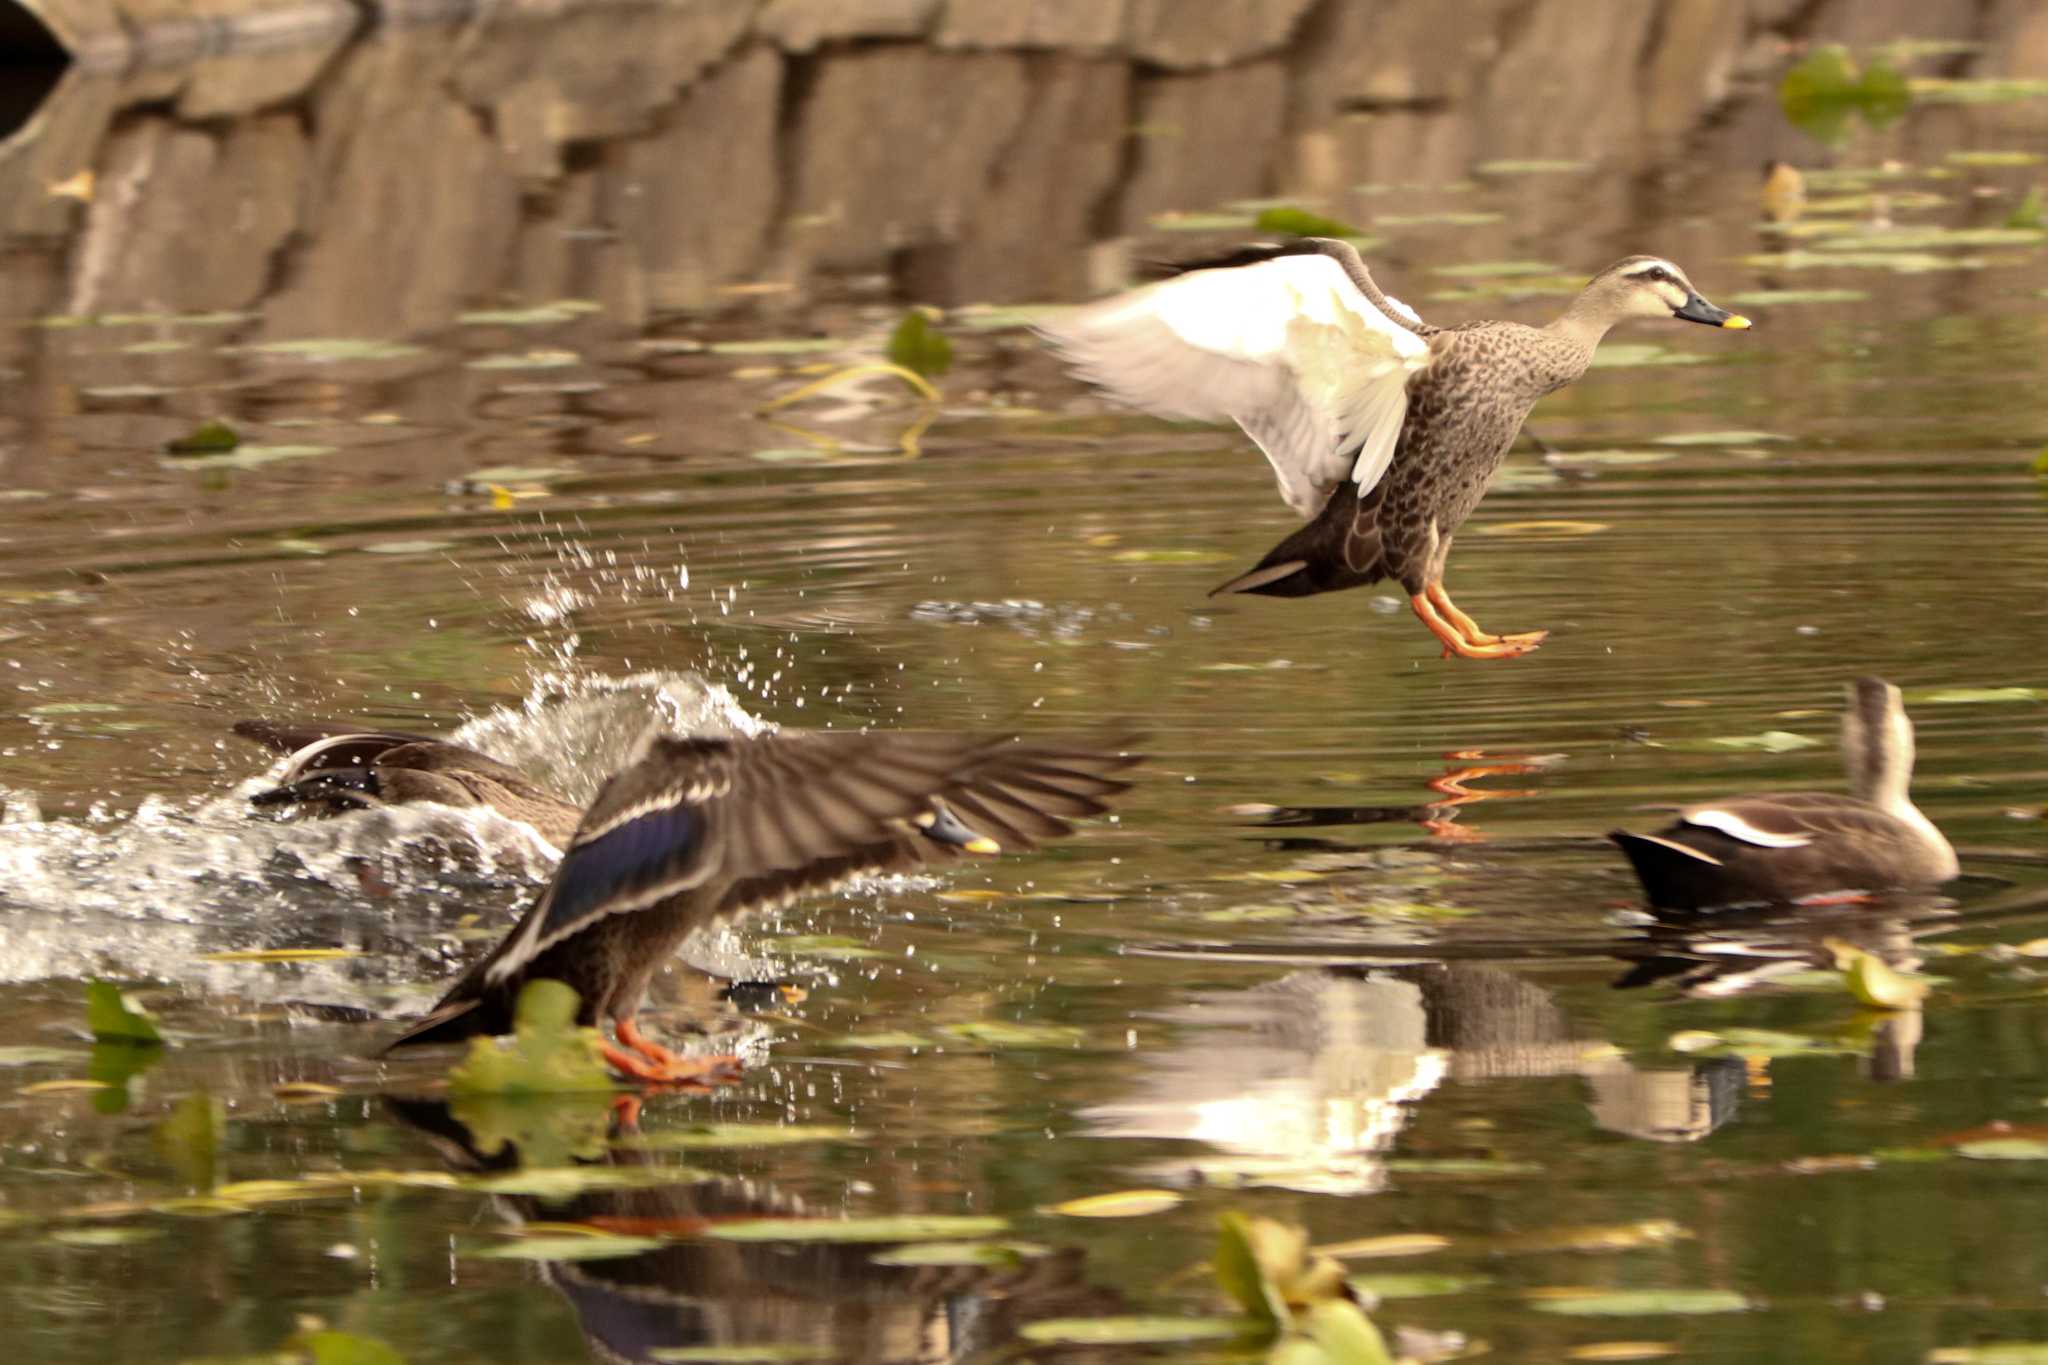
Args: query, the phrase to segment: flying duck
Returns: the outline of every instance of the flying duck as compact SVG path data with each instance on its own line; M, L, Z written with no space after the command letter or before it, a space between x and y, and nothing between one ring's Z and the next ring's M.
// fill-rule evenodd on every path
M1541 329L1503 320L1436 328L1378 288L1353 246L1337 239L1308 238L1282 245L1255 245L1213 260L1183 265L1172 278L1066 312L1038 329L1079 375L1124 403L1170 418L1236 422L1268 456L1283 500L1309 523L1280 543L1254 568L1211 592L1299 597L1397 579L1447 657L1511 658L1534 650L1548 633L1489 634L1453 603L1442 581L1453 537L1482 497L1536 400L1580 378L1609 328L1630 318L1672 318L1724 328L1748 328L1751 322L1708 303L1674 263L1652 256L1628 256L1594 277L1561 316Z
M403 732L364 730L340 724L246 720L234 725L234 733L289 757L277 785L249 798L257 806L325 816L375 806L432 802L457 807L488 805L505 817L524 822L556 852L565 847L582 817L582 811L515 769L480 751L429 736Z
M1690 912L1750 903L1783 903L1832 894L1934 886L1958 876L1959 864L1950 842L1911 802L1908 791L1914 759L1914 733L1896 686L1872 676L1850 683L1841 741L1852 794L1801 792L1745 796L1684 807L1673 824L1655 834L1610 833L1629 858L1652 906Z
M1104 800L1130 786L1117 776L1140 761L1121 737L1098 740L1029 739L1012 735L784 730L752 738L679 738L651 732L627 765L602 786L570 837L552 880L506 938L467 971L435 1006L388 1046L436 1043L511 1032L515 997L531 978L559 979L578 991L583 1025L610 1018L620 1046L606 1045L606 1059L627 1076L654 1083L689 1082L733 1065L732 1059L686 1059L640 1034L632 1019L652 978L692 930L840 886L857 876L909 872L956 856L1018 850L1071 833L1070 819L1104 813Z

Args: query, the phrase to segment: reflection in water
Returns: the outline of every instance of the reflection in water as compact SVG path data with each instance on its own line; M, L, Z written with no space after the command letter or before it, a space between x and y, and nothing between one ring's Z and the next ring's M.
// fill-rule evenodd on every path
M825 1216L771 1184L679 1169L676 1184L639 1189L599 1189L552 1201L528 1195L492 1195L492 1210L508 1226L537 1222L583 1224L617 1234L684 1238L638 1254L597 1260L539 1262L539 1275L571 1306L594 1361L653 1362L662 1351L693 1347L763 1348L811 1348L821 1358L861 1365L932 1365L963 1360L1016 1343L1018 1326L1035 1318L1097 1315L1118 1311L1118 1298L1083 1281L1084 1253L1074 1249L1044 1249L990 1266L883 1265L874 1258L887 1244L722 1241L698 1236L710 1224L768 1217ZM455 1170L514 1171L522 1164L518 1147L508 1146L485 1158L472 1131L440 1101L386 1099L393 1117L428 1138ZM663 1153L612 1147L588 1167L641 1172L675 1162Z
M1247 807L1247 813L1255 812L1262 827L1307 828L1413 822L1443 840L1478 842L1486 837L1482 831L1459 822L1461 808L1483 801L1541 796L1538 789L1473 788L1467 784L1484 778L1525 775L1543 771L1562 759L1560 754L1494 754L1478 747L1448 751L1444 756L1449 766L1444 773L1429 778L1424 786L1443 799L1411 805L1306 806L1296 805Z

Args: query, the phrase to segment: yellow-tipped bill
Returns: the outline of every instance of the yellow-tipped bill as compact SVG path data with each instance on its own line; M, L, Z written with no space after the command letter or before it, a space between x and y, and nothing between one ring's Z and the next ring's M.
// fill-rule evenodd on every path
M1750 319L1741 315L1731 315L1720 324L1723 329L1749 329L1753 325Z
M995 841L985 836L976 836L962 845L965 850L971 853L983 855L996 855L1001 853L1001 846Z

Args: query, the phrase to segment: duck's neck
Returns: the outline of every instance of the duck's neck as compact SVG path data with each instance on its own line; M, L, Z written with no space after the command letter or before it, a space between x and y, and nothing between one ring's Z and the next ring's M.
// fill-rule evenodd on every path
M1850 777L1853 795L1881 810L1908 827L1942 869L1942 879L1956 875L1958 865L1953 849L1944 835L1911 801L1909 789L1914 757L1910 731L1902 725L1886 725L1884 732L1874 736L1852 734Z
M1587 294L1580 294L1560 317L1549 323L1544 330L1580 351L1588 364L1597 347L1615 321L1611 315L1590 301Z

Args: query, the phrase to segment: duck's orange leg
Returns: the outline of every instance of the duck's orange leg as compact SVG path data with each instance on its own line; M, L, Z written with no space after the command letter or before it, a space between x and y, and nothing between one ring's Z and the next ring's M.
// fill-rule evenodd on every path
M1471 643L1477 645L1511 644L1524 646L1525 650L1533 649L1546 638L1549 632L1544 630L1504 635L1499 635L1484 631L1473 619L1453 602L1442 582L1438 580L1427 585L1424 593L1445 619Z
M736 1056L689 1057L672 1051L641 1034L629 1015L615 1020L615 1033L622 1047L606 1043L602 1052L610 1065L628 1077L653 1084L703 1087L738 1081L741 1062Z
M1476 659L1512 658L1528 652L1536 646L1534 641L1501 637L1487 637L1483 640L1475 640L1440 614L1430 592L1439 590L1433 583L1425 592L1411 597L1411 606L1419 619L1443 644L1445 658L1454 655ZM1463 619L1470 625L1470 618Z

